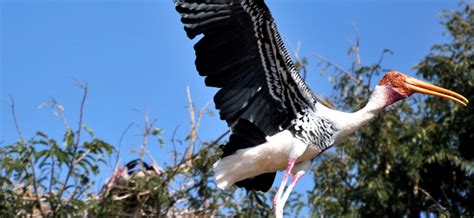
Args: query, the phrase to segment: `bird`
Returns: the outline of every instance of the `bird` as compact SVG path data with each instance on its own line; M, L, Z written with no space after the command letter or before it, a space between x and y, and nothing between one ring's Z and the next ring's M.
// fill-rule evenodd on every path
M195 65L199 75L205 77L205 85L218 89L213 99L221 119L226 121L231 131L228 142L222 146L222 156L213 166L215 181L218 188L227 189L235 185L244 189L266 192L272 187L277 171L286 170L273 199L273 206L276 217L282 217L285 203L299 179L311 168L312 160L327 149L340 142L375 117L388 106L415 93L420 93L444 98L466 106L469 101L463 96L453 91L436 86L396 71L386 72L378 84L373 89L366 105L358 111L352 112L338 111L325 106L309 88L295 67L286 49L270 11L263 0L174 0L175 8L179 14L188 38L193 39L200 37L194 47L196 59ZM287 187L291 175L291 181Z

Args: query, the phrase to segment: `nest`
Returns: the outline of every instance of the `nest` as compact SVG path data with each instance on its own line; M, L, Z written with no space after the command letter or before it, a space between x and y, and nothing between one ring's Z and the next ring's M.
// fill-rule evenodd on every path
M140 216L161 216L159 208L152 207L149 205L150 199L154 199L155 190L147 184L151 181L160 181L161 179L162 170L157 166L148 164L139 159L127 163L124 167L117 167L112 176L104 186L100 195L100 204L110 204L110 208L109 212L119 214L111 214L109 215L127 216L131 216L135 217ZM117 211L113 209L117 207Z

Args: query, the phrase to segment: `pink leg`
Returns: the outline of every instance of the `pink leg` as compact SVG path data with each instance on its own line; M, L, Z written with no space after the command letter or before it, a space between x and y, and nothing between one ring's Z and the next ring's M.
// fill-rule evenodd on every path
M277 208L283 192L283 190L285 187L290 174L296 162L297 158L293 158L289 160L287 168L285 172L285 174L277 192L274 197L273 202L274 208Z
M301 170L302 171L298 171L294 176L290 184L286 190L281 200L282 207L284 206L288 198L292 191L292 190L298 181L305 173L305 171Z

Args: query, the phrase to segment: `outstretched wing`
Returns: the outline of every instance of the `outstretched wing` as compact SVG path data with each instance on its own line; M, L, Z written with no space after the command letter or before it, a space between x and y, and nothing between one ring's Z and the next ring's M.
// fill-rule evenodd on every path
M285 48L269 10L262 0L175 0L177 10L180 14L188 37L192 39L201 34L204 35L194 47L196 55L195 63L200 75L205 77L205 84L209 86L220 88L214 97L215 106L220 112L220 118L227 121L229 126L233 126L239 118L247 119L268 135L274 135L286 121L293 119L296 114L303 109L313 107L316 102L314 95L308 88L296 70Z

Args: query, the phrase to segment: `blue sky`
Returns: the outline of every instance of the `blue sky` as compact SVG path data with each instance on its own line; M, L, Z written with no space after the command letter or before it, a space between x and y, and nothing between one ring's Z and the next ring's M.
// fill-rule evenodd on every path
M84 123L94 129L96 135L114 145L118 144L120 136L129 123L142 124L143 115L140 111L148 111L149 117L157 119L157 126L164 129L164 137L169 139L174 129L179 126L178 136L184 137L188 129L189 119L186 108L186 85L190 85L197 108L212 100L215 90L204 86L203 79L199 77L194 68L194 52L192 47L195 42L187 39L171 0L22 0L1 0L0 28L0 82L0 140L5 144L14 142L17 138L9 107L9 94L14 98L19 122L26 138L33 136L36 131L42 131L53 137L61 138L64 130L60 120L48 109L38 109L39 105L53 97L63 105L70 123L76 123L81 94L81 90L75 86L76 80L87 82L90 91L86 106ZM413 68L429 51L433 44L447 41L439 17L444 8L454 10L458 7L456 1L438 0L431 1L425 0L360 0L267 0L268 4L275 18L281 34L287 43L295 44L301 43L300 55L308 58L310 63L308 81L309 85L319 96L330 96L331 92L327 73L321 76L316 66L317 60L313 53L318 53L345 67L350 65L346 54L351 42L355 40L355 28L360 34L362 63L371 64L378 60L381 51L385 48L391 49L395 54L386 58L383 66L410 74L416 73ZM200 135L203 140L212 140L226 130L226 125L215 116L203 118ZM125 136L122 146L122 159L126 161L135 157L128 152L141 144L140 128L135 125ZM151 143L150 149L161 163L171 156L167 149L161 150L156 143ZM311 177L305 176L302 187L311 188Z

